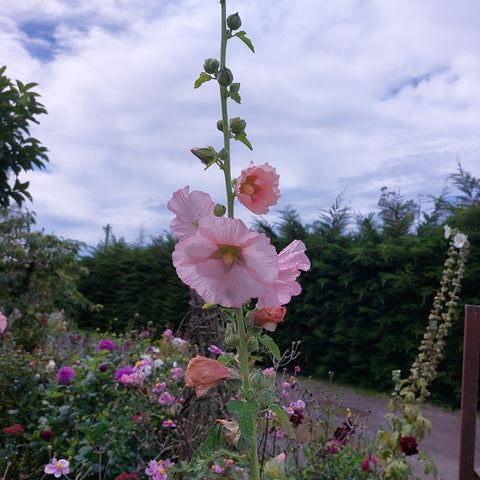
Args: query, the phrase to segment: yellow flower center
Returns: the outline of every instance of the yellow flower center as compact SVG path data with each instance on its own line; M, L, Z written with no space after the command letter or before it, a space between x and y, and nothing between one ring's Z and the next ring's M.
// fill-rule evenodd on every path
M162 474L166 472L164 468L162 466L159 470L159 474L160 473Z
M62 461L58 461L56 465L58 469L63 469L64 467L64 462Z
M232 267L235 262L239 263L239 264L244 266L245 262L241 254L241 248L237 246L227 245L223 245L217 244L218 250L208 258L215 259L223 259L223 266L225 271L228 272Z
M256 178L257 180L256 176L247 176L246 180L240 185L240 189L239 189L242 194L248 195L250 196L256 193L258 189L258 185L255 184Z

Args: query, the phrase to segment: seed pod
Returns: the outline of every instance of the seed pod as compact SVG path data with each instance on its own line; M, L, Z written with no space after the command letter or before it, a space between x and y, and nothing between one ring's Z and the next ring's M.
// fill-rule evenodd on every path
M240 17L237 12L234 14L230 15L227 19L227 26L232 30L236 30L240 28L242 24Z
M204 71L209 74L214 74L218 71L219 67L219 61L213 58L209 58L204 61Z
M227 87L228 86L232 83L234 78L232 73L231 70L226 67L222 67L219 72L217 78L217 80L221 86Z

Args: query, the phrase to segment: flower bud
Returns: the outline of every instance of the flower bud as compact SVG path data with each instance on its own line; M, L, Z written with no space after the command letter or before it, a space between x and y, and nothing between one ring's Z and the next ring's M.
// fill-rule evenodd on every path
M214 148L210 146L202 148L197 148L195 147L191 149L191 152L205 164L207 165L215 161L218 156L218 155Z
M217 78L218 83L222 86L226 87L230 85L233 81L233 78L234 80L233 74L230 69L226 67L222 67L219 72Z
M259 347L259 343L257 339L253 337L250 337L247 342L247 347L249 352L256 352Z
M223 132L223 122L222 120L218 120L217 123L217 129L222 132Z
M219 61L213 58L209 58L204 61L204 71L209 74L214 74L218 71L219 67Z
M218 156L221 160L226 161L228 160L228 155L229 157L227 150L224 148L222 148L218 154Z
M237 12L234 14L230 15L227 19L227 26L232 30L236 30L240 28L242 24L240 17Z
M249 375L249 379L250 385L254 388L264 388L266 385L266 380L264 375L261 370L253 370Z
M225 214L226 210L226 207L223 205L217 203L214 207L213 212L216 217L221 217Z
M230 128L231 132L235 135L240 133L245 130L246 126L246 121L238 117L237 117L230 119Z

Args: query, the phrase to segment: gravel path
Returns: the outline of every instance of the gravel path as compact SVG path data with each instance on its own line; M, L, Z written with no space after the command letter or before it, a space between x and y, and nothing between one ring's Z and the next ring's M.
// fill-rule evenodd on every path
M440 480L458 480L458 467L460 428L460 413L429 406L422 409L422 413L432 424L432 433L424 439L420 447L428 452L436 464ZM354 414L359 415L361 424L366 424L368 433L374 435L380 425L386 428L385 414L387 410L388 399L380 398L357 394L351 388L343 387L335 387L331 388L309 380L301 380L300 387L311 391L314 398L321 402L327 393L331 391L343 407L351 409ZM412 456L412 469L420 478L433 479L432 475L423 474L422 464L415 461ZM480 472L480 421L477 419L476 436L477 453L476 468Z

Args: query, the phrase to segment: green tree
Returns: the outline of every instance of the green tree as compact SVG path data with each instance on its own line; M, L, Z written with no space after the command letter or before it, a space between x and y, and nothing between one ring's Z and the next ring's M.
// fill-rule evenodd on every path
M0 207L8 207L12 198L20 207L26 198L31 200L31 196L28 191L29 182L20 182L20 174L36 168L43 168L48 161L47 150L37 139L30 136L30 123L38 123L36 116L47 113L43 105L36 100L39 95L31 90L38 84L32 83L24 84L17 79L15 86L5 74L6 67L4 65L0 70Z

